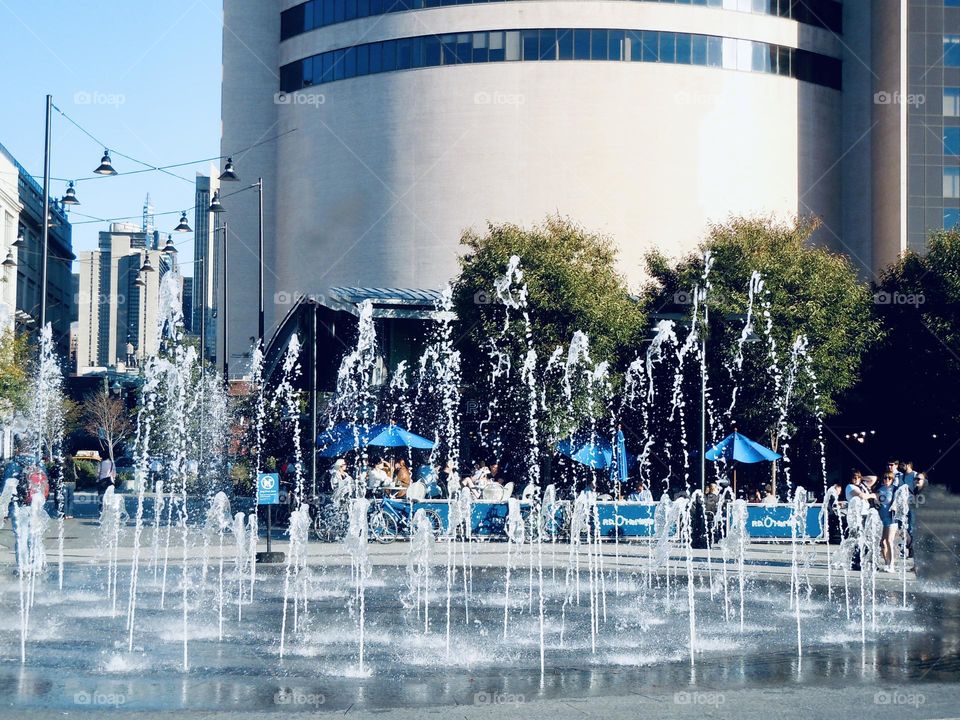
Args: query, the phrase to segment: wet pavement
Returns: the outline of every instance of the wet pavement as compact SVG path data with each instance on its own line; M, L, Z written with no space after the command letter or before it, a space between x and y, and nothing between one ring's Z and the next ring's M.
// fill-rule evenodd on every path
M84 524L68 530L75 556L66 565L63 592L53 571L38 586L25 647L26 662L21 665L19 584L8 570L0 580L0 712L21 718L86 714L145 717L169 711L208 717L219 711L257 716L286 711L332 712L383 717L733 717L835 717L849 713L877 718L930 718L960 715L960 584L958 580L958 499L932 488L917 518L917 578L910 577L905 609L899 580L880 575L875 597L866 573L861 614L860 574L850 573L846 587L835 570L827 587L822 565L814 557L801 583L799 652L796 613L789 600L789 545L756 547L746 575L743 631L739 621L740 596L735 574L729 567L725 593L721 571L697 572L693 584L694 627L691 633L688 587L682 555L674 557L669 587L664 573L646 574L644 546L617 563L611 546L605 546L603 583L581 563L579 603L565 548L544 564L544 671L540 670L539 574L524 552L516 557L507 601L503 545L481 546L469 557L473 584L463 591L462 556L451 579L448 646L446 548L435 545L427 604L418 603L407 569L408 543L378 549L364 596L364 669L359 669L359 602L346 556L337 548L314 547L294 630L293 603L288 597L285 628L282 570L261 570L253 603L236 604L238 585L227 556L222 594L218 562L212 562L204 583L197 562L190 565L185 626L180 565L171 562L165 588L160 567L143 569L131 652L126 623L129 565L120 561L116 610L107 594L106 568L87 562L93 530ZM190 671L183 672L184 626Z

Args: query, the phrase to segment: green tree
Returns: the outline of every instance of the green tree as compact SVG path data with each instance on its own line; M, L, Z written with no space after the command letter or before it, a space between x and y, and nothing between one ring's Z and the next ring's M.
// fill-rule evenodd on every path
M590 337L591 359L622 367L628 349L643 333L645 315L639 303L631 297L624 278L616 269L617 249L611 238L587 230L566 218L551 215L542 224L527 228L511 224L489 225L485 235L467 231L460 240L468 251L460 258L461 272L454 285L454 303L458 319L465 370L476 380L477 367L486 357L482 348L489 338L500 334L504 318L504 306L496 300L495 282L504 274L512 256L518 256L527 292L527 305L531 323L533 346L540 358L546 358L559 346L569 344L574 331L580 330ZM519 345L524 341L522 323L515 323L514 341Z
M25 411L28 404L29 373L28 375L30 350L27 335L15 335L11 329L0 334L0 422L8 422L16 413Z
M766 306L770 314L770 337L774 340L782 390L787 377L791 349L798 335L807 337L809 361L799 369L788 419L791 429L820 410L825 415L836 413L838 400L857 382L865 354L882 335L869 286L858 279L857 272L846 257L810 243L810 238L819 223L802 219L783 224L767 218L738 218L711 226L699 251L673 262L656 252L647 257L647 269L652 279L645 292L647 307L651 313L689 312L690 290L703 282L704 252L709 251L714 261L709 275L708 368L717 415L729 407L733 383L740 385L735 408L729 419L720 417L716 435L727 433L736 422L740 430L776 444L781 415L763 313ZM755 335L762 341L745 343L742 369L731 378L731 365L745 318L752 272L760 272L764 285L754 304Z
M885 439L885 454L913 453L924 469L936 463L956 464L953 453L947 452L960 432L960 407L955 400L960 394L960 230L936 232L930 236L925 254L910 251L884 272L875 295L876 306L886 331L882 342L870 356L858 391L845 408L846 422L875 430ZM870 458L880 463L887 458Z
M582 391L575 401L584 412L569 414L565 422L558 419L567 401L557 395L556 368L547 374L547 362L559 348L567 348L578 330L589 337L591 364L608 362L613 370L622 369L630 359L627 354L643 333L646 317L639 302L630 295L625 280L616 270L617 250L610 238L587 230L568 219L551 215L541 224L525 228L512 224L489 225L485 234L466 232L461 240L467 252L460 258L461 272L454 285L454 308L458 317L456 336L468 398L474 399L498 439L486 448L489 453L513 458L518 467L530 465L531 415L531 395L540 395L540 410L534 413L538 440L542 448L575 429L570 423L602 414L600 401L585 407ZM491 339L495 339L497 350L509 362L509 375L500 386L491 387ZM501 281L513 257L518 258L522 278L515 278L507 299ZM524 377L522 366L531 359L530 350L536 354L536 367ZM527 293L522 303L520 296L523 287Z

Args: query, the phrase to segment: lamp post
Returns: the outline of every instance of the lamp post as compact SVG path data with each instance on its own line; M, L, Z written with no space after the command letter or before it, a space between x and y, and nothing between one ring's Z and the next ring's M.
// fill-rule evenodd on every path
M223 371L225 383L229 384L229 359L227 354L228 342L228 257L227 247L228 229L226 221L221 225L219 221L220 216L225 210L220 200L220 191L216 190L212 198L208 211L214 213L214 233L222 230L224 234L223 247L223 314ZM231 167L229 161L227 167Z
M40 324L42 330L46 323L47 268L49 225L49 213L50 209L49 198L52 104L52 96L47 93L45 111L45 128L42 215L41 283L40 314Z
M256 188L258 192L258 332L257 336L258 346L262 349L264 341L265 330L264 309L264 227L263 204L263 178L259 177L257 182L249 185L246 189ZM220 182L240 182L240 176L236 171L231 157L229 157L223 171L219 177Z
M707 290L703 289L703 305L704 309L703 324L701 335L701 434L700 461L701 492L705 494L706 474L705 455L707 448L706 422L707 418L707 404L706 400L707 390L707 336L709 325L709 309L707 303Z
M225 382L229 388L229 304L228 293L229 283L228 260L228 223L224 222L220 228L223 232L223 311L222 315L223 321L223 373Z

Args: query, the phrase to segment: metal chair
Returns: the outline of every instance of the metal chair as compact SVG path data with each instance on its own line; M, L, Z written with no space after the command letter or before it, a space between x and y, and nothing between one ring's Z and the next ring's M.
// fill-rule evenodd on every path
M504 488L496 484L487 484L482 491L482 500L497 502L503 500Z
M412 502L420 502L424 500L426 496L426 488L425 484L419 481L417 481L410 484L406 493L406 499Z

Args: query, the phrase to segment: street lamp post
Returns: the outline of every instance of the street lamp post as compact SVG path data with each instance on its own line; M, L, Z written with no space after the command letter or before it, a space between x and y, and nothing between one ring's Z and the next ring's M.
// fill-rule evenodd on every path
M706 401L707 391L706 371L707 365L707 338L709 318L706 289L703 295L704 309L703 327L701 334L701 351L702 355L701 362L701 436L700 459L701 493L705 493L706 475L705 455L707 448L707 405Z
M40 301L40 324L42 330L46 323L47 269L49 229L49 215L50 207L49 200L51 136L52 104L52 95L46 94L45 121L44 164L42 210L41 294Z
M263 180L261 176L255 184L258 190L258 294L258 345L262 352L263 347L265 330L264 315L264 236L263 209Z
M228 223L224 222L220 228L223 232L223 311L222 315L223 319L223 373L225 382L229 389L229 310L228 287L229 278L228 265Z

